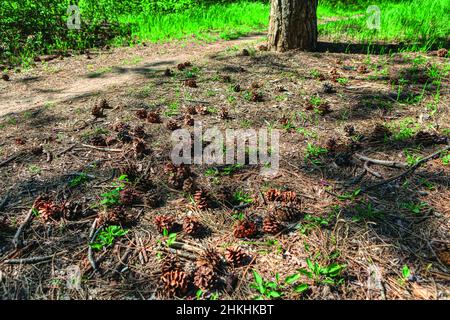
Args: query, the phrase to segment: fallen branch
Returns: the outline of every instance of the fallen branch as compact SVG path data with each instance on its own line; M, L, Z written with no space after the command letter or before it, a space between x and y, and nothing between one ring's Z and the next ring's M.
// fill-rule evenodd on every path
M21 153L17 153L19 154L16 154L1 162L0 163L0 167L2 167L6 165L11 162L17 158L21 155Z
M34 218L33 209L34 208L30 209L28 214L25 219L25 221L21 224L17 230L13 239L12 242L15 248L17 249L23 246L23 242L20 238L22 234L27 226L31 221Z
M91 245L91 244L95 239L96 233L97 235L96 228L96 224L97 220L95 218L91 226L88 239L88 260L90 264L94 271L95 272L99 272L99 270L94 257L93 255L93 251Z
M55 256L55 254L51 255L45 256L38 256L34 257L17 259L12 259L6 260L2 263L9 264L30 264L37 263L49 260L52 260Z
M59 157L64 154L72 150L77 144L76 143L66 148L57 154L56 157Z
M361 191L364 192L376 188L380 186L394 181L402 178L412 173L423 164L427 162L440 156L440 154L450 149L450 145L449 145L444 148L443 148L420 160L418 162L402 173L393 177L387 179L368 187L362 189Z
M376 171L372 170L369 166L369 162L368 161L364 163L364 168L367 172L368 173L380 179L382 179L383 178L381 174Z
M122 149L118 149L104 148L94 146L85 144L82 144L82 146L88 148L100 151L109 152L120 152L124 151Z
M396 168L407 168L408 166L408 164L407 163L392 161L375 159L364 156L357 153L355 153L354 156L358 159L362 161L380 165Z

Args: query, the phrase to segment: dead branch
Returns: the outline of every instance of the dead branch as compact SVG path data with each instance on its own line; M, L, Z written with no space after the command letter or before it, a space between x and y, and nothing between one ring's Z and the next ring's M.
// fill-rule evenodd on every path
M375 159L364 156L357 153L355 153L354 156L358 159L362 161L380 165L396 168L407 168L408 166L408 164L407 163L392 161Z
M96 225L97 221L95 218L91 226L88 239L89 239L88 248L88 259L91 266L93 268L94 272L99 272L99 270L94 257L93 255L93 251L91 245L91 244L94 240L97 233L96 230Z
M446 147L441 149L418 161L418 162L402 173L393 177L387 179L368 187L362 189L361 191L364 192L381 186L382 185L389 183L402 178L412 173L423 164L429 161L438 157L442 153L450 149L450 145L446 146Z
M33 211L33 207L32 209L30 209L28 214L25 219L25 221L21 224L17 230L13 239L12 242L15 248L17 249L23 246L23 242L20 238L25 229L34 217Z
M104 148L94 146L85 144L82 144L82 146L88 148L100 151L109 152L121 152L124 150L120 149Z
M70 146L66 148L57 154L56 157L59 157L64 154L72 150L77 144L75 144L77 143L73 144Z
M26 258L17 259L13 259L5 260L4 263L7 264L32 264L42 262L49 260L52 260L55 256L57 254L52 254L54 255L42 256L38 256Z
M382 179L382 175L376 171L375 171L369 167L369 163L367 160L364 164L364 168L367 172L368 173L380 179Z
M6 165L11 162L17 158L21 155L21 153L17 153L19 154L16 154L1 162L0 163L0 167L2 167Z

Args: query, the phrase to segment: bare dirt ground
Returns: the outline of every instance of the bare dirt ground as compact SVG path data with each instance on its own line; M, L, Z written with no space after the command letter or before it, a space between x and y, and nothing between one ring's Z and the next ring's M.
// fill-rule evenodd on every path
M261 294L251 284L255 282L253 271L257 271L265 281L278 281L276 285L263 283L262 288L271 288L287 299L449 299L449 259L450 169L447 150L450 132L448 59L431 54L399 53L388 55L364 55L337 51L272 53L257 48L261 38L254 38L208 44L172 44L122 49L47 62L24 74L11 74L11 82L1 82L0 153L0 286L2 299L143 299L186 298L252 299ZM269 127L280 130L280 171L269 179L260 175L260 165L229 166L197 165L177 167L170 165L171 133L177 126L191 130L192 120L202 121L204 128L216 126L221 130ZM120 226L128 232L99 250L91 247L110 226ZM177 64L190 61L188 66L177 68ZM119 180L126 173L127 182Z

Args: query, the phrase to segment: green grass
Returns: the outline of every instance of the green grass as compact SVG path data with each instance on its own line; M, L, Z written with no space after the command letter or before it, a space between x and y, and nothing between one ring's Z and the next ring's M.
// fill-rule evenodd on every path
M366 27L367 15L363 6L355 12L350 6L349 11L363 16L359 17L354 17L347 20L332 22L319 26L319 31L321 35L325 35L331 37L334 41L349 40L370 44L378 42L398 43L403 42L407 43L404 49L413 50L427 50L433 47L442 47L448 44L448 36L450 33L450 19L448 13L450 10L450 2L446 0L418 0L397 2L384 0L376 3L381 11L381 26L380 30L372 30ZM362 3L365 1L358 1Z

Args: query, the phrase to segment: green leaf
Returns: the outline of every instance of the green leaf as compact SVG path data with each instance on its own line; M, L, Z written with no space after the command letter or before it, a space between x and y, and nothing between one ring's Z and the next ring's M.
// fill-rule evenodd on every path
M308 258L307 257L306 262L307 264L309 269L312 270L314 270L314 267L310 259Z
M297 273L298 274L294 274L286 277L284 281L285 283L289 285L294 283L295 282L299 279L301 275Z
M402 272L403 278L407 279L408 278L410 277L411 273L409 267L406 265L405 264L402 268Z
M268 282L264 285L268 288L275 289L277 288L277 284L276 283L271 281L272 282Z
M279 291L272 290L270 291L269 291L267 296L270 298L277 298L281 297L281 293L277 292Z
M309 288L308 284L301 284L297 286L294 289L294 291L298 293L302 293L303 292Z
M301 268L302 269L298 269L298 272L306 276L311 279L312 277L312 273L305 269Z
M259 286L263 285L263 280L261 276L257 271L253 270L253 273L256 284L260 285Z

